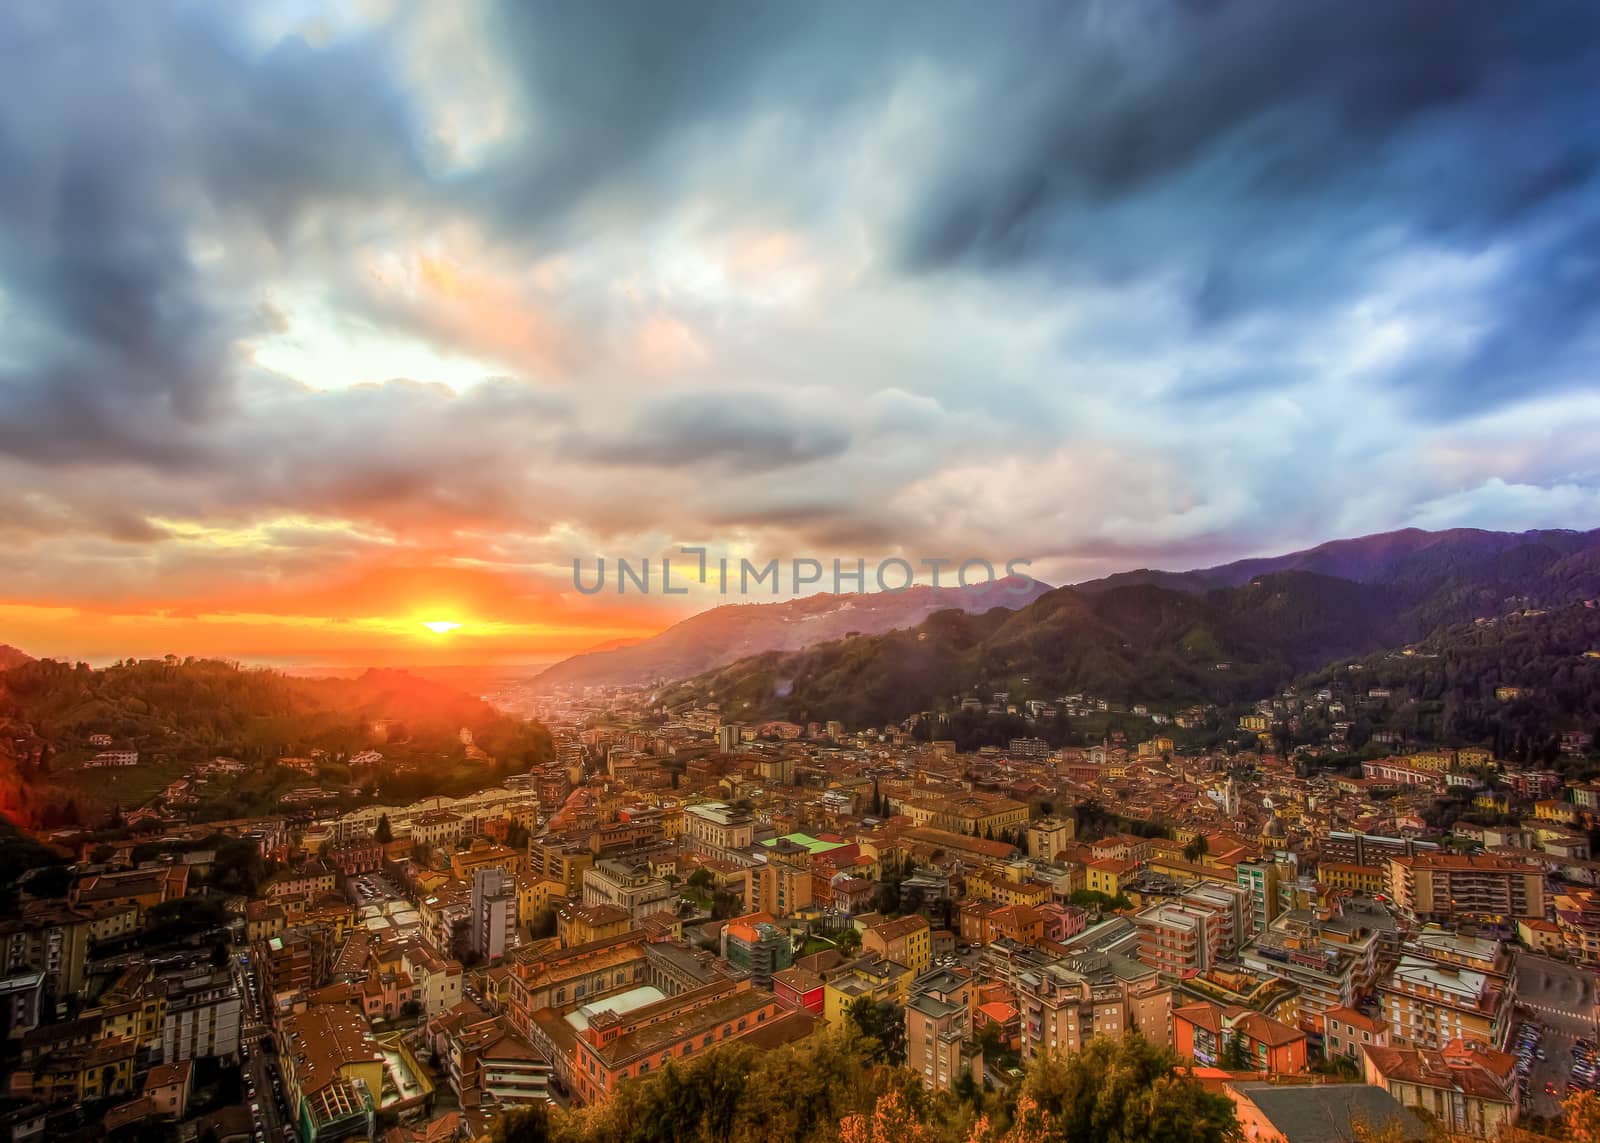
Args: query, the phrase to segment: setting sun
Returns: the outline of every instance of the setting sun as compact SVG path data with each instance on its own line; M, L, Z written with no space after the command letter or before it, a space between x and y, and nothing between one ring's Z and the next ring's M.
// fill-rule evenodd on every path
M446 620L425 621L422 625L427 629L435 634L445 634L457 629L461 626L458 622Z

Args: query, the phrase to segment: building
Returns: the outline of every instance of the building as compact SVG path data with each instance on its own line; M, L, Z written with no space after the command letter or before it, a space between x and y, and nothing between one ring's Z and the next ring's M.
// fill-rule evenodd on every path
M327 859L346 879L378 871L382 865L383 847L369 835L364 837L334 843L327 849Z
M86 913L64 906L54 905L43 909L29 910L23 916L0 920L0 972L8 977L31 971L42 972L50 989L58 998L79 992L83 988L85 964L92 922Z
M687 847L698 852L713 853L724 850L742 850L750 848L754 838L754 819L751 811L718 802L709 802L685 807L683 840Z
M514 874L499 866L486 866L473 873L469 922L470 947L474 953L491 963L503 957L516 943L518 905Z
M1329 889L1344 889L1370 896L1383 893L1387 887L1384 867L1341 862L1323 862L1317 867L1318 881Z
M151 1103L155 1114L168 1119L179 1120L185 1117L192 1086L193 1063L189 1059L175 1064L161 1064L151 1068L145 1079L143 1094Z
M772 984L774 994L781 1004L792 1010L805 1010L819 1017L823 1015L825 986L822 978L815 973L799 967L790 967L774 974Z
M599 860L583 874L582 902L586 905L608 905L623 909L636 924L652 913L676 907L677 892L663 878L655 876L645 862L633 863L610 859Z
M1247 859L1239 861L1235 868L1236 883L1249 897L1249 911L1248 930L1252 934L1263 932L1280 912L1279 891L1279 869L1277 863L1269 860Z
M793 950L788 934L772 923L770 917L757 913L752 917L735 920L724 926L721 937L721 956L730 964L749 973L752 980L759 988L771 988L775 974L791 967L793 963Z
M1026 836L1028 857L1043 861L1053 861L1056 855L1067 849L1076 840L1076 822L1074 818L1044 817L1029 823Z
M1007 953L1008 964L998 967L998 976L1011 986L1017 998L1022 1058L1027 1062L1042 1054L1058 1054L1079 1051L1097 1034L1119 1039L1130 1030L1159 1045L1172 1044L1172 993L1151 970L1112 953L1079 953L1061 961L1032 950L1017 950Z
M949 973L941 973L921 983L905 1007L907 1067L919 1075L925 1089L948 1090L968 1069L967 1054L964 1050L969 1034L969 1013L971 1005L971 983L967 977Z
M1177 902L1165 902L1139 910L1132 918L1139 935L1138 956L1143 963L1170 977L1177 978L1206 972L1221 959L1223 952L1223 924L1214 911Z
M1504 978L1483 971L1407 953L1402 955L1395 967L1378 985L1378 998L1388 1024L1391 1044L1396 1048L1442 1049L1453 1039L1495 1047L1503 1045L1510 1032L1512 993Z
M1424 1112L1451 1134L1478 1139L1495 1139L1515 1124L1518 1116L1515 1057L1502 1052L1470 1047L1454 1040L1441 1051L1372 1047L1364 1048L1364 1076L1368 1083L1381 1088L1406 1107Z
M1380 1016L1374 1017L1349 1007L1334 1007L1322 1013L1323 1020L1324 1054L1329 1057L1343 1056L1356 1062L1359 1068L1362 1062L1364 1049L1371 1047L1387 1047L1389 1043L1389 1026Z
M1297 1075L1307 1068L1307 1037L1304 1032L1257 1012L1202 1001L1173 1010L1174 1047L1178 1054L1203 1066L1221 1067L1227 1062L1226 1047L1230 1042L1237 1045L1237 1053L1248 1069L1274 1075Z
M385 1057L381 1046L371 1037L364 1016L349 1006L315 1005L284 1017L277 1031L278 1057L285 1098L301 1139L313 1143L362 1132L371 1137L384 1083Z
M1349 1143L1362 1138L1394 1139L1395 1143L1422 1143L1431 1138L1426 1124L1382 1089L1368 1084L1287 1085L1264 1082L1237 1082L1228 1084L1224 1092L1233 1100L1243 1143ZM1360 1125L1364 1134L1357 1135L1356 1126Z
M914 975L907 966L870 954L824 972L824 1018L830 1027L840 1027L847 1018L847 1011L852 1004L864 997L901 1004L908 1000L910 984Z
M809 1014L788 1012L769 993L753 989L748 981L722 980L621 1013L607 1007L587 1016L576 1037L573 1064L574 1096L590 1104L606 1100L624 1079L641 1077L711 1047L750 1035L784 1019L798 1019L794 1029L809 1032L815 1022Z
M587 905L563 904L556 910L558 939L562 947L571 948L623 935L636 927L627 911L614 905Z
M905 965L918 975L927 971L932 965L931 928L927 919L918 913L890 921L885 921L868 927L861 933L861 947L864 952L874 952L889 960Z
M199 1058L219 1058L232 1061L239 1053L242 1001L237 984L229 968L204 968L165 980L166 994L161 1026L161 1060L168 1065Z
M1388 858L1386 878L1387 892L1403 916L1410 920L1439 921L1464 918L1502 923L1525 917L1543 919L1545 915L1544 871L1538 866L1504 856L1430 853Z

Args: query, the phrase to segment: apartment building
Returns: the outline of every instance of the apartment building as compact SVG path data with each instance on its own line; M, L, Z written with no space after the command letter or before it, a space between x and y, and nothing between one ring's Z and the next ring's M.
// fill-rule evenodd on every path
M1144 908L1131 918L1139 933L1138 957L1144 963L1172 979L1205 972L1221 960L1223 945L1223 921L1214 910L1175 902L1165 902Z
M1545 915L1545 882L1542 868L1517 859L1500 856L1432 853L1388 858L1386 878L1387 892L1405 918L1423 921L1473 919L1501 922L1525 917L1543 919Z
M1053 861L1056 854L1060 853L1076 840L1076 823L1074 818L1051 817L1039 818L1029 824L1026 836L1027 854L1035 860Z
M930 969L932 960L931 927L925 917L916 914L867 927L861 934L861 948L867 952L875 952L887 959L905 965L918 975Z
M905 1007L907 1067L917 1074L928 1090L948 1090L966 1070L969 1063L963 1049L970 1034L971 980L964 975L942 972L917 982L916 991Z
M1378 997L1389 1026L1391 1043L1397 1048L1441 1049L1452 1040L1464 1040L1497 1048L1503 1046L1510 1031L1512 991L1503 978L1475 969L1406 953L1378 986Z
M491 865L478 868L473 874L468 925L470 947L474 953L491 963L503 957L515 944L518 908L514 874L499 866Z
M216 1057L231 1060L239 1055L242 1001L237 984L228 968L202 969L165 980L165 1000L161 1025L161 1060L168 1064L192 1059Z
M1518 1117L1515 1057L1503 1052L1475 1049L1456 1040L1440 1051L1375 1047L1364 1049L1364 1077L1367 1083L1383 1089L1405 1107L1423 1111L1452 1136L1479 1139L1501 1139Z

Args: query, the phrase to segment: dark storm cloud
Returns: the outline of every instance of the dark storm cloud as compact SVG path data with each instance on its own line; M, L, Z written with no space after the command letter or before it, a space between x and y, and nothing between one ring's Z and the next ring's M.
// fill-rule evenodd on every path
M508 0L496 5L492 35L521 86L529 123L516 155L488 172L478 188L515 227L545 226L591 193L641 197L684 189L689 175L672 164L672 147L695 137L710 143L769 111L820 120L870 91L882 91L894 78L882 55L891 27L903 22L908 39L922 39L921 27L942 22L941 5L929 5L918 21L902 22L885 6L835 4L769 4L722 0L682 5L636 2L589 4L532 4Z
M814 413L793 403L758 394L705 392L677 394L651 401L636 413L627 429L621 432L600 429L575 437L569 445L576 455L603 463L630 466L678 467L705 463L716 464L743 474L766 472L839 456L850 446L848 429L821 421Z
M249 291L217 289L199 264L207 242L247 245L251 228L281 242L306 207L357 196L381 196L415 173L405 115L377 40L354 41L321 52L289 39L261 55L250 52L220 23L221 12L186 11L181 19L160 5L25 3L0 6L0 68L6 94L0 101L0 286L8 300L19 361L0 367L0 450L41 461L126 460L175 465L198 462L212 451L199 430L235 404L232 344L262 321Z
M349 520L389 537L456 527L515 537L721 528L857 544L1049 534L1062 551L1098 561L1270 545L1274 535L1405 522L1417 504L1478 486L1501 460L1471 432L1470 415L1557 393L1593 424L1572 390L1593 383L1600 270L1600 8L1586 4L1250 2L952 3L501 3L430 60L427 20L453 8L403 5L384 29L333 6L327 35L252 35L240 26L268 8L21 2L0 6L0 480L1 524L28 536L88 535L161 550L164 523ZM317 390L250 371L295 340L324 366ZM345 389L342 368L377 378L458 363L456 394L427 377ZM1509 454L1564 419L1566 407L1528 419ZM1523 472L1516 503L1566 476ZM429 352L385 357L391 335ZM1438 509L1470 521L1473 498ZM1309 494L1294 477L1329 472Z
M1017 47L1012 82L987 88L973 115L955 125L947 160L910 219L900 252L908 270L1041 268L1054 275L1119 279L1178 272L1189 282L1192 316L1199 329L1269 313L1306 322L1360 292L1373 268L1375 233L1477 253L1500 242L1530 243L1509 254L1512 288L1482 350L1454 363L1413 359L1394 384L1417 387L1420 411L1445 416L1481 409L1537 386L1574 383L1571 357L1588 351L1596 296L1588 266L1599 253L1589 220L1600 216L1593 125L1600 120L1600 8L1582 3L1517 5L1416 0L1392 4L1315 3L1128 4L1101 21L1064 8L1057 36ZM1529 237L1556 210L1555 233Z

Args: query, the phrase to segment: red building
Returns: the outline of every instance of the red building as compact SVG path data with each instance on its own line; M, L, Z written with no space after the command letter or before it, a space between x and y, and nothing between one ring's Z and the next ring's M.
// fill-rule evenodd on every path
M806 1010L818 1016L824 1015L824 982L820 976L803 968L792 967L773 974L772 983L774 997L785 1007L794 1010Z
M1198 1002L1173 1010L1174 1046L1179 1055L1208 1067L1222 1067L1226 1046L1230 1040L1237 1041L1248 1070L1272 1074L1292 1075L1305 1071L1307 1066L1307 1037L1303 1032L1256 1012L1235 1007L1226 1008L1207 1002Z

